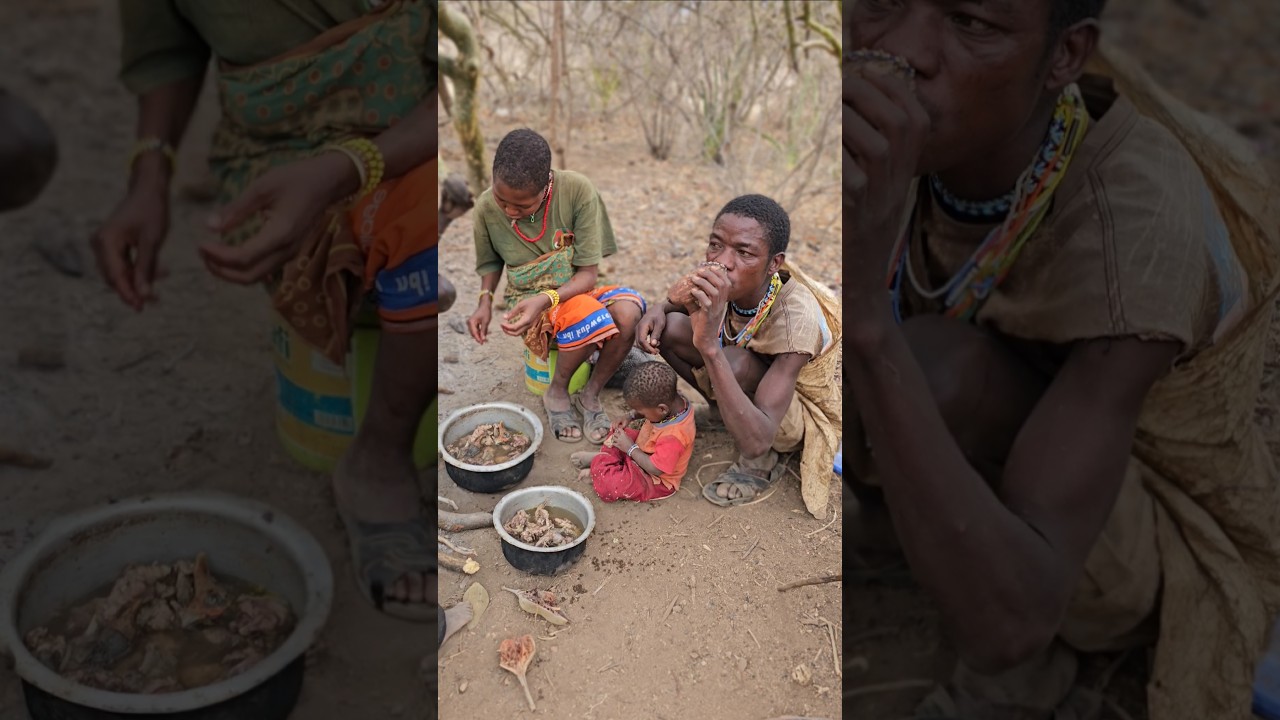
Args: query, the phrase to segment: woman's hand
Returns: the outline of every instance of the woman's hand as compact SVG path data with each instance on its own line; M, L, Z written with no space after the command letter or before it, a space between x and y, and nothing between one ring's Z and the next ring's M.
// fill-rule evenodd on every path
M157 257L169 229L169 201L167 184L138 183L134 185L102 226L90 240L100 273L108 284L124 302L136 311L141 311L146 303L155 300L153 285L156 278Z
M260 230L244 244L234 247L218 243L205 243L198 250L209 271L222 279L239 284L252 284L267 278L296 256L304 240L331 219L328 210L335 203L358 189L359 177L354 164L342 153L329 152L273 169L257 179L239 196L210 219L209 229L224 233L241 225L256 212L262 212L266 218Z
M504 315L505 322L500 325L504 333L511 336L521 336L531 327L541 314L551 306L551 299L541 292L521 301L513 308Z
M467 326L471 337L479 344L483 345L486 341L488 332L492 317L492 309L491 300L486 302L483 298L473 313L469 318L467 322Z

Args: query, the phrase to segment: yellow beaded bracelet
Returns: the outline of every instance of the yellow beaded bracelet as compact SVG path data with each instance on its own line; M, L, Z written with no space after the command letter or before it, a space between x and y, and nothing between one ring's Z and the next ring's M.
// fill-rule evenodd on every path
M365 180L360 192L360 198L372 193L382 182L385 172L385 160L381 151L375 143L365 138L357 138L341 143L361 155L368 176Z
M560 300L558 292L553 289L550 289L539 292L549 297L552 303L551 308L552 310L559 304Z
M168 161L170 170L173 170L176 163L176 155L174 149L168 142L156 137L146 137L136 141L132 149L127 162L127 169L131 171L139 156L145 153L156 151L162 152Z
M336 150L348 156L356 166L361 182L361 186L352 199L362 198L373 192L382 182L385 172L385 160L380 149L372 141L365 138L354 138L335 145L328 146L328 149Z

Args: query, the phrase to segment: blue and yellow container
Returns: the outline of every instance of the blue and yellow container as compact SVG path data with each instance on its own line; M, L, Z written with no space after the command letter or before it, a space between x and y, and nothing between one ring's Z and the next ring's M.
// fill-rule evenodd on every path
M345 368L336 366L298 337L284 320L277 316L273 318L272 343L277 382L276 430L285 451L304 467L321 472L330 472L350 444L365 415L370 393L380 331L373 327L356 327ZM421 469L428 467L436 461L436 405L434 401L419 425L414 447L414 462Z
M524 351L524 370L526 387L533 395L542 396L548 388L555 369L557 351L553 349L549 351L548 357L545 362L541 360L526 347ZM570 394L575 393L582 389L589 378L591 370L590 363L583 362L570 379L567 390Z

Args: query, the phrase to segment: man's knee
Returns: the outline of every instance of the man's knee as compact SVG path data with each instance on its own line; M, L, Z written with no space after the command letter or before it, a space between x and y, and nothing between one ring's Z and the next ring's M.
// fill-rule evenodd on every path
M956 421L962 422L973 409L976 397L981 392L986 369L980 330L971 325L940 316L930 315L910 319L903 324L904 336L925 375L932 394L949 426L955 427Z
M666 324L661 337L661 343L663 347L692 347L692 328L688 316L682 313L672 312L666 314Z
M909 319L903 326L904 335L924 373L941 414L955 438L970 459L1002 465L1008 449L1047 385L1047 380L1017 355L1000 336L971 324L940 316L932 315Z
M58 162L57 142L49 125L30 105L0 88L0 166L5 170L0 176L0 212L20 208L34 201L49 183Z
M728 362L739 385L748 396L753 396L768 367L759 356L748 350L737 348L725 348L725 357Z

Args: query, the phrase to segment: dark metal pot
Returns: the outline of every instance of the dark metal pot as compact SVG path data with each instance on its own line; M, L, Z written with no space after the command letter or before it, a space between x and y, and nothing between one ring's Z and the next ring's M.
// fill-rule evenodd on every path
M451 413L441 425L439 432L439 454L445 461L446 472L459 487L470 492L490 494L500 492L523 481L531 471L535 455L543 439L542 423L530 410L512 403L492 402L470 406ZM447 446L472 432L478 425L501 422L531 438L531 446L518 456L506 462L494 465L472 465L449 454Z
M23 686L31 720L285 720L297 702L305 668L305 653L319 635L331 609L333 582L328 560L318 542L296 522L261 502L205 491L121 500L57 518L0 571L0 651L11 656ZM21 638L31 629L47 622L58 612L112 583L124 566L133 563L167 562L208 551L213 573L227 575L276 591L290 603L298 623L279 648L239 675L204 687L151 695L111 692L75 683L42 664L26 648Z
M301 691L305 668L305 656L299 656L293 662L258 686L239 696L215 705L183 712L156 714L119 713L91 708L64 700L24 681L22 685L30 720L286 720L295 707Z
M555 575L570 567L584 554L587 540L594 528L595 516L592 504L584 495L560 486L535 486L514 491L503 497L493 509L493 523L501 539L504 558L514 567L526 573L541 575ZM567 511L582 520L585 526L581 535L569 545L554 548L536 547L518 540L505 530L503 525L520 510L536 506L545 501L548 507L555 507Z

